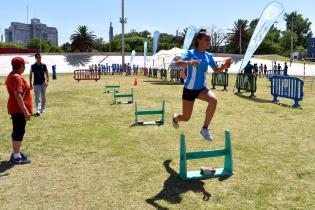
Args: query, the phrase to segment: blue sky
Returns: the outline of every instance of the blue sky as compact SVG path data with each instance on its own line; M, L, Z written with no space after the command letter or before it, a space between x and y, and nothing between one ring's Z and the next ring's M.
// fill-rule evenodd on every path
M272 0L223 0L219 1L207 0L125 0L125 16L128 22L125 26L125 31L128 32L132 29L139 31L147 30L152 33L156 30L168 33L175 34L177 29L181 31L187 26L192 25L199 27L214 27L226 31L232 28L234 22L238 19L244 19L251 20L259 17L264 7ZM121 0L45 0L7 0L0 3L0 29L2 34L4 29L9 27L11 22L21 22L26 23L27 19L27 4L28 8L29 19L34 18L39 18L41 22L58 29L59 37L59 44L69 41L69 37L76 29L80 25L86 25L99 37L101 37L108 42L109 22L112 22L114 29L114 34L121 33L121 25L118 20L121 16ZM282 3L287 13L295 11L303 15L304 18L309 18L312 23L312 30L315 37L315 23L314 0L279 0L278 2ZM283 17L278 19L277 27L283 30L285 25Z

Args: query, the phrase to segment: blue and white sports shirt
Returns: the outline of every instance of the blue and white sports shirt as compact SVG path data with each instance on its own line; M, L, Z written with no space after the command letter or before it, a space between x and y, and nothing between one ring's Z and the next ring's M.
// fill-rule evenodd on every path
M193 49L188 51L182 56L182 60L186 61L193 60L201 60L201 62L196 66L188 66L187 69L187 78L184 85L186 89L197 90L203 89L206 85L206 75L208 67L208 65L213 69L217 68L217 66L213 58L211 53L207 52L200 52L199 53L197 49Z

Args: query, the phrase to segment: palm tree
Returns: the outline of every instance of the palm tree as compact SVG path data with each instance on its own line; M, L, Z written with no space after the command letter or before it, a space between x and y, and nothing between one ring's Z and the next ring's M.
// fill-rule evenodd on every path
M234 22L233 29L230 29L231 33L228 33L228 51L231 53L239 53L240 51L240 41L242 46L241 53L244 53L249 41L249 37L247 29L248 29L248 21L243 19L238 19L238 20Z
M83 25L84 26L78 26L78 27L74 34L71 35L70 40L72 41L71 45L71 49L74 51L78 50L80 52L85 52L89 51L93 48L94 40L96 36L91 32L89 31L87 26Z

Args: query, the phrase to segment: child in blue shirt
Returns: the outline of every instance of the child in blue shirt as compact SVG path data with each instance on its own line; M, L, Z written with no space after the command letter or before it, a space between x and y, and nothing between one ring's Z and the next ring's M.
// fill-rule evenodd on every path
M221 73L224 69L228 69L232 63L232 59L228 58L222 66L218 67L211 54L205 50L211 48L211 37L205 29L201 29L197 34L195 38L194 45L195 48L186 52L183 56L182 59L176 62L176 67L183 67L187 68L187 78L185 82L183 92L182 99L183 109L182 114L178 114L174 113L172 121L174 128L179 128L179 121L188 121L191 116L194 104L195 99L199 99L208 103L206 114L203 126L200 133L205 140L211 141L213 138L209 132L208 127L214 114L216 109L217 101L216 97L213 92L208 89L206 83L206 75L209 65L215 73Z

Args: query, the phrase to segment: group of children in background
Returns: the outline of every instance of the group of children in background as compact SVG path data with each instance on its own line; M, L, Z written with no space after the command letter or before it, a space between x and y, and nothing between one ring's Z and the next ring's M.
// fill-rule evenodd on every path
M115 63L109 66L107 62L106 65L102 64L96 64L89 66L89 70L94 70L101 71L102 75L106 75L110 74L115 75L122 75L123 73L122 65L121 64L117 64ZM132 67L131 67L129 63L125 66L126 71L126 75L131 75L131 73L135 75L138 74L139 66L134 64Z

